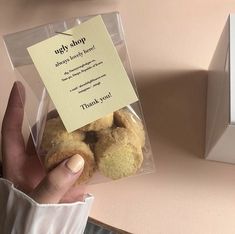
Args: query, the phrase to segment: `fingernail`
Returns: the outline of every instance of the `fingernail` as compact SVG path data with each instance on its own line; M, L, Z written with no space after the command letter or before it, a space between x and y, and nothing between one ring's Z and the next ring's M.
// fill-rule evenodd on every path
M78 154L76 154L70 158L67 162L66 164L69 169L74 173L77 173L78 172L83 168L84 164L84 159Z

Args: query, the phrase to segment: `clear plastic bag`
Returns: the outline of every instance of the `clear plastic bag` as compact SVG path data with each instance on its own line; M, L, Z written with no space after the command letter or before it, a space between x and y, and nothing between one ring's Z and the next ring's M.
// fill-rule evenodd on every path
M63 159L72 155L64 153L63 157L48 166L47 164L49 151L54 151L55 154L57 148L62 149L59 144L63 143L66 149L70 148L67 143L75 141L81 141L88 146L94 158L93 163L93 170L89 171L86 179L80 182L91 183L97 183L113 179L117 179L128 176L153 172L155 168L150 144L141 108L140 101L132 104L115 113L106 130L102 130L83 127L81 131L83 135L80 139L72 136L75 133L68 134L61 123L54 105L28 53L27 48L37 43L53 36L58 32L62 32L71 28L93 17L94 16L87 16L85 17L79 17L44 25L34 28L4 36L4 40L15 75L17 80L23 84L25 91L25 119L29 127L33 142L37 152L42 162L48 170L55 166ZM101 15L105 24L133 86L138 96L138 94L135 81L130 64L119 13L114 12ZM106 147L111 147L120 141L124 138L128 138L124 143L122 142L115 152L131 151L128 157L132 157L132 160L125 162L125 154L122 158L112 155L112 150L104 157L95 155L102 151L105 156L106 149L100 150L98 144L104 144L99 138L105 138L106 134L114 142ZM140 141L135 143L127 137L129 129ZM143 130L144 134L140 140L141 133L132 131L136 126ZM46 133L49 142L49 146L45 148L45 139ZM112 160L104 160L110 153L112 156ZM134 146L134 148L125 148L124 144ZM118 135L122 130L125 136L121 137ZM51 134L50 131L55 131L57 134ZM112 163L106 161L113 161L114 164L112 168ZM116 158L120 159L120 162L115 159ZM135 156L131 155L134 151ZM124 120L127 116L128 120ZM57 128L61 130L57 132ZM145 139L143 144L143 136ZM83 152L78 152L82 155Z

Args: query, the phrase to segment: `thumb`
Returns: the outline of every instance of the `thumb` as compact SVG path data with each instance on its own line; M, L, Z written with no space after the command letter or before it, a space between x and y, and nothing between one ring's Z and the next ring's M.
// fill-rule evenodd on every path
M72 186L79 177L81 175L84 165L84 159L79 155L77 154L66 160L61 163L46 176L39 184L34 190L31 195L31 196L36 202L41 203L57 203L61 200L64 195Z

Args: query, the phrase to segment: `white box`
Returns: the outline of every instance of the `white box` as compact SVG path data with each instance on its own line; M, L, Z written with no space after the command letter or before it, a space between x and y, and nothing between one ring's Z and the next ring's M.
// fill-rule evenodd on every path
M208 75L207 100L207 109L206 132L206 146L205 155L206 159L231 163L235 163L235 14L231 14L228 19L218 43L217 47L211 62Z

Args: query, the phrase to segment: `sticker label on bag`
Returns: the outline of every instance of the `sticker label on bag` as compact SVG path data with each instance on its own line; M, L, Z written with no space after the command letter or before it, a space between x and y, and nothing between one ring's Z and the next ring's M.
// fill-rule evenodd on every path
M61 118L68 132L71 132L112 112L137 101L138 99L130 81L103 21L101 16L97 16L71 29L36 44L27 49L39 74L51 98L54 103Z

